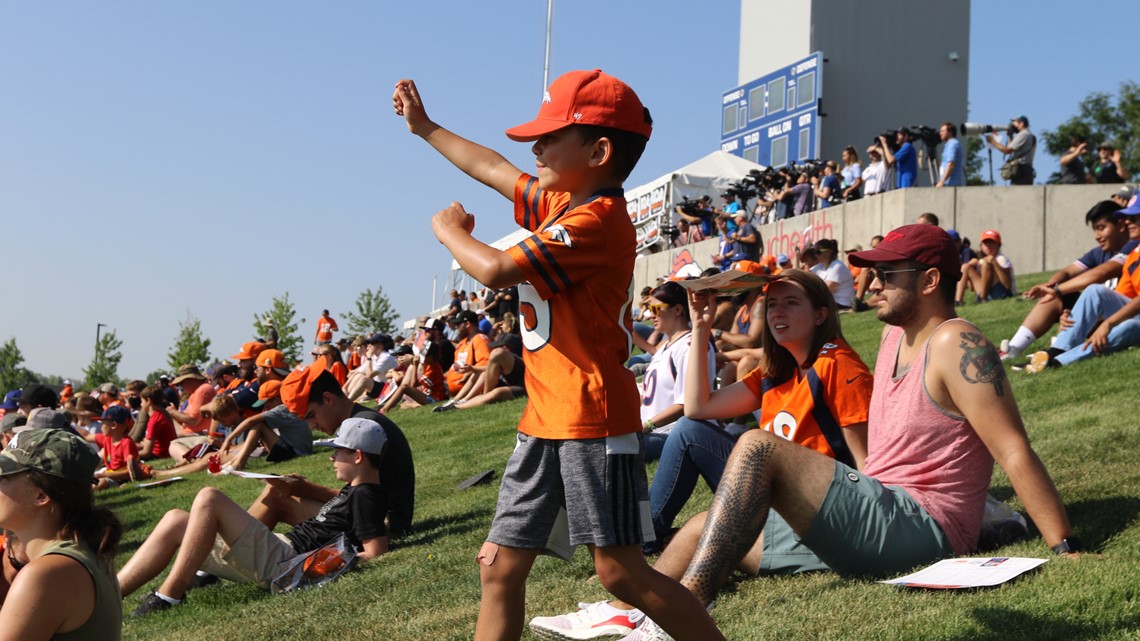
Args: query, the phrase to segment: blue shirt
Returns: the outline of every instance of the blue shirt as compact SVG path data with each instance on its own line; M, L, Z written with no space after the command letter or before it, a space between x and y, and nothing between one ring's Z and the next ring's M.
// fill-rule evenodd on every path
M941 159L940 176L945 175L946 169L949 163L953 162L955 166L953 170L944 182L944 186L965 186L966 182L965 173L964 151L960 143L957 138L952 138L943 144Z
M821 183L821 189L825 187L830 187L830 199L839 199L841 190L839 178L833 174L832 175L824 176ZM831 205L828 199L820 199L820 208L825 208Z
M897 171L897 177L896 188L904 188L914 186L916 181L917 173L917 157L916 152L910 142L905 142L894 154Z

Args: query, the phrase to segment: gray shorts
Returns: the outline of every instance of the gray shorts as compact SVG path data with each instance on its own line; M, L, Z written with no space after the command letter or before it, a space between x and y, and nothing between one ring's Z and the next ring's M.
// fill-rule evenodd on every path
M845 575L889 576L925 564L955 555L952 546L935 520L901 487L887 486L843 464L836 463L834 477L820 510L804 537L798 538L788 524L774 512L770 513L764 532L764 544L760 567L761 573L791 573L830 569Z
M544 550L562 558L568 558L576 546L590 544L601 547L620 545L640 545L654 538L649 509L648 490L640 433L604 438L580 440L556 440L536 438L518 432L516 446L504 472L495 516L487 540L496 544L520 548Z

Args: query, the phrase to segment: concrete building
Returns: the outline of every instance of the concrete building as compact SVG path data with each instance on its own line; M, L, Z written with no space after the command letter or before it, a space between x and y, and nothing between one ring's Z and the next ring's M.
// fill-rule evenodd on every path
M960 123L966 120L968 93L970 0L945 0L941 2L916 2L912 0L741 0L739 86L818 51L827 59L822 73L820 134L820 157L839 161L841 150L850 143L862 153L880 131L911 125L927 125L937 128L942 121Z

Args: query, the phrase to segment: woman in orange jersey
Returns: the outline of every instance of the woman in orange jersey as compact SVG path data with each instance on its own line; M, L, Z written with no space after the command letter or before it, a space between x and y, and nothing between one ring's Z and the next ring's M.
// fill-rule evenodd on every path
M327 369L336 379L341 386L343 387L347 379L348 369L344 362L341 352L337 347L331 344L322 344L315 348L312 353L314 360L323 356L326 357L328 365Z
M659 541L664 539L701 476L714 492L736 437L719 428L714 421L761 410L759 427L859 468L866 453L866 424L872 379L866 366L842 336L834 298L826 284L812 273L799 270L784 270L771 281L761 303L761 316L752 322L763 320L761 365L735 383L714 392L706 368L689 368L686 374L684 412L688 420L671 432L662 451L662 459L650 489L651 512ZM690 312L693 323L693 341L707 340L715 309L714 296L703 293L690 296Z

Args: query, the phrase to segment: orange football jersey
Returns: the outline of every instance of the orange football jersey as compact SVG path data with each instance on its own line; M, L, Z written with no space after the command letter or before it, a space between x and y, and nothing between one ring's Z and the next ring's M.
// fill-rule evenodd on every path
M780 437L844 462L842 456L837 456L836 449L846 451L846 442L833 447L822 424L827 421L840 428L867 421L874 378L856 352L840 338L824 344L809 374L777 384L770 380L765 380L761 369L754 370L742 380L757 397L762 399L760 427ZM816 402L817 397L824 400L823 406Z
M1116 290L1119 293L1130 298L1135 298L1140 291L1140 247L1137 247L1127 256L1123 268L1122 273L1117 283Z
M636 238L621 189L604 190L580 206L569 210L569 193L548 193L540 188L537 178L523 173L515 185L515 222L535 233L506 250L529 282L519 284L519 303L528 399L518 430L532 436L550 439L590 439L640 431L639 394L633 375L624 365L630 350L632 283Z

